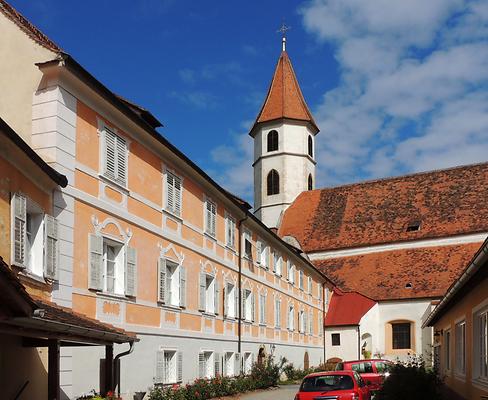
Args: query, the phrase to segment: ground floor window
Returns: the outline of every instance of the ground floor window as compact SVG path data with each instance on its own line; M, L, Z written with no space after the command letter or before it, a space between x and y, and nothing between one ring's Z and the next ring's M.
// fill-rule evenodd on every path
M455 329L455 367L456 373L463 375L465 374L465 350L466 344L465 337L466 327L465 320L456 324Z
M451 359L450 361L451 355L451 334L450 330L446 330L444 333L444 352L445 360L444 367L445 365L445 370L450 370L451 368Z
M253 359L253 354L250 352L246 352L245 354L244 352L243 365L244 374L246 374L246 375L250 373L252 369Z
M232 352L226 352L224 355L224 375L230 377L235 375L234 368L235 358L235 354Z
M331 338L332 346L340 346L341 342L340 333L333 333L332 335L331 333Z
M168 384L176 383L182 381L182 354L174 350L160 350L157 354L157 362L156 379L157 383Z
M404 323L392 323L392 345L393 349L411 349L411 325L408 321Z
M220 374L221 372L220 370L221 358L220 354L212 351L203 351L199 353L198 363L199 361L199 377L209 379L214 377Z
M484 382L488 382L488 309L485 309L477 313L474 317L474 365L473 378L481 380Z

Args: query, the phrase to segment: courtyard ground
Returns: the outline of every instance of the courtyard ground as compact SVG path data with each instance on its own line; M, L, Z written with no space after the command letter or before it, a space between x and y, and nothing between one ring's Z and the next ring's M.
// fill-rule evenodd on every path
M295 395L298 391L299 385L284 385L274 389L249 393L244 394L236 396L231 399L235 400L293 400Z

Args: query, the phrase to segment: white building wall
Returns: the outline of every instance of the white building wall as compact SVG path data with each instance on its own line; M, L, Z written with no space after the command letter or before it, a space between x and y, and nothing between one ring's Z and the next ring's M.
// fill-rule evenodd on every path
M348 326L346 327L329 327L324 330L326 346L326 359L339 358L342 360L354 360L358 359L358 326ZM332 346L332 334L340 334L340 346Z

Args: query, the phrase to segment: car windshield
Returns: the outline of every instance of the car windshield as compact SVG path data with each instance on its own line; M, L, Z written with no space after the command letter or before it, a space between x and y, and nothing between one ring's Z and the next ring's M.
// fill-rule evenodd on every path
M364 362L360 363L352 364L352 370L357 372L360 373L373 373L373 369L372 364L371 362Z
M305 378L301 385L300 392L322 392L353 389L354 385L352 377L348 375L324 375L322 376L317 376Z
M376 362L376 368L378 373L384 373L389 371L391 366L390 365L390 364L383 362Z

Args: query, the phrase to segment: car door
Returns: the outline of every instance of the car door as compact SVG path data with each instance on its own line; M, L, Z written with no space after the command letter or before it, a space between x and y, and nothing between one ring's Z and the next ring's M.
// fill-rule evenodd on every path
M360 395L360 400L370 400L370 392L369 388L366 384L361 375L354 371L354 375L358 386L358 388Z

